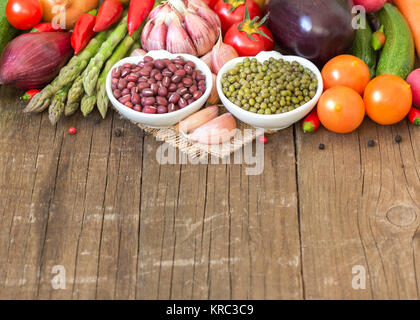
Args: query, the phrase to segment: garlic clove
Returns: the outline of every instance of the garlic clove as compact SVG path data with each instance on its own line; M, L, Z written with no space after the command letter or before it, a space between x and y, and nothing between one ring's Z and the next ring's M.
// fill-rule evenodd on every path
M221 22L219 17L215 12L210 9L202 8L198 8L197 10L197 14L204 19L210 24L212 28L217 29L217 28L221 28Z
M209 52L200 58L211 70L212 67L212 62L211 64L212 58L212 53L211 51Z
M183 133L189 133L200 127L205 124L217 117L219 109L217 105L213 105L203 109L195 113L183 120L176 126L176 130Z
M194 44L196 49L199 56L203 55L207 53L211 50L217 39L217 36L212 28L208 25L206 21L197 15L193 13L188 12L185 16L185 26Z
M219 16L204 3L205 2L194 0L190 0L189 3L189 8L194 10L198 15L209 23L210 27L214 28L212 29L217 29L221 27L221 22Z
M231 46L227 44L224 43L222 37L221 31L219 28L219 39L217 43L213 48L212 51L212 59L211 66L212 72L216 74L217 75L220 70L223 66L225 64L229 61L238 57L239 56L235 49Z
M171 21L174 13L171 9L171 6L167 5L165 5L158 11L154 19L156 19L162 21L168 26Z
M141 49L137 48L139 49L135 49L130 55L130 57L142 56L142 57L148 54L147 53L145 50Z
M147 41L149 37L151 31L154 26L154 24L153 20L149 20L146 24L142 32L141 37L141 44L144 49L149 50L147 47Z
M148 51L155 50L164 50L166 47L166 42L167 28L163 21L158 21L160 22L156 22L154 26L150 32L146 40L146 44L145 49L146 47Z
M166 5L159 5L150 12L148 19L151 20L158 16L161 12L166 10L168 6Z
M182 27L178 17L174 16L171 22L168 27L166 39L166 48L168 52L175 53L180 53L189 54L197 56L197 52L193 43L185 29Z
M220 144L228 141L235 135L237 126L235 119L230 113L226 113L210 121L192 132L189 136L189 138L196 142L209 145Z

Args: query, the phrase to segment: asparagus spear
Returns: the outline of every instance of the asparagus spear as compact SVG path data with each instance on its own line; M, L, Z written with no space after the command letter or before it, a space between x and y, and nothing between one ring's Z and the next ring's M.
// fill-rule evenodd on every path
M84 50L72 58L66 66L62 68L58 76L54 79L52 83L48 85L39 93L35 96L24 110L24 112L41 112L47 108L51 103L51 101L54 96L60 89L73 82L77 77L85 68L89 61L97 52L102 44L108 37L108 32L104 31L99 33L92 39Z
M77 77L70 89L68 94L67 103L65 109L65 116L69 116L75 113L78 109L80 105L80 103L85 92L84 93L83 84L83 77L85 74L86 69L82 74Z
M96 95L90 96L89 97L86 93L82 98L81 103L81 110L83 114L85 117L92 112L96 104Z
M57 91L56 95L53 98L51 104L49 108L49 119L52 124L55 125L64 111L67 99L67 95L69 91L70 87L71 86L67 86Z
M83 87L83 74L77 77L70 89L68 96L67 104L73 104L80 101L83 96L84 92Z
M80 107L80 102L76 102L78 103L66 104L64 112L65 116L68 117L74 114Z
M89 64L86 69L86 73L83 79L83 84L85 92L90 96L94 95L94 92L96 88L99 75L101 71L102 67L106 61L112 54L114 50L121 41L125 36L127 32L127 16L125 16L118 25L109 36L107 40L101 45L101 47L94 57L90 60Z
M105 120L109 104L109 100L106 91L106 79L109 72L114 65L120 60L125 57L130 50L133 46L133 44L138 43L138 39L142 30L139 29L133 33L132 36L127 35L124 40L120 43L109 60L107 62L99 77L98 81L97 90L97 106L99 111Z
M102 85L100 85L98 89L97 98L97 107L103 119L105 119L109 105L109 100L106 91L106 86Z

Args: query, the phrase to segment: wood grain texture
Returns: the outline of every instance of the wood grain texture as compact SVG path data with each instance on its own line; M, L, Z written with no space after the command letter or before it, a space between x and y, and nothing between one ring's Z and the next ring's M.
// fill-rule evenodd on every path
M246 174L247 164L192 164L181 160L174 164L160 164L162 159L158 152L163 144L114 114L98 124L93 123L97 113L85 119L79 115L63 120L55 127L49 125L47 115L28 116L21 113L23 105L18 99L19 93L6 87L0 87L0 299L418 299L420 273L420 163L419 130L406 121L394 126L383 127L366 120L360 129L350 135L337 135L322 129L314 135L304 135L298 126L281 131L270 137L265 149L264 172L253 177ZM66 273L66 289L54 289L51 282L55 276L53 266L64 266ZM366 290L355 290L352 285L357 265L366 270ZM67 134L68 126L76 126L79 132L74 137ZM120 138L112 134L117 127L124 133ZM399 145L393 140L399 134L403 140ZM367 144L371 138L377 145L371 149ZM319 143L325 143L326 150L318 150Z
M292 128L277 134L265 151L265 170L263 175L246 176L247 165L221 164L192 164L187 162L174 165L160 165L156 158L157 150L162 144L114 114L96 126L93 120L97 114L87 119L77 116L61 121L57 127L51 127L45 115L26 116L22 114L17 91L2 87L0 91L0 156L2 221L1 228L0 298L45 299L244 299L299 299L303 297L296 183L295 149ZM55 290L51 282L55 275L52 271L54 266L64 266L66 273L66 289ZM79 132L74 137L67 134L68 126L76 126ZM122 129L123 137L117 138L112 134L116 128Z
M419 132L405 122L392 127L378 126L367 120L359 131L347 136L340 136L321 130L316 137L309 137L297 134L301 227L305 294L307 298L356 299L418 299L416 260L417 231L419 226L419 205L420 183L418 173L419 165L416 161L419 152L412 141ZM367 271L368 278L366 290L353 290L352 285L352 268L358 265L363 266ZM317 150L317 145L322 142L326 145L326 150L322 151ZM367 147L370 139L375 140L377 146L373 148ZM398 133L404 141L398 145L394 140ZM311 153L312 159L302 156Z

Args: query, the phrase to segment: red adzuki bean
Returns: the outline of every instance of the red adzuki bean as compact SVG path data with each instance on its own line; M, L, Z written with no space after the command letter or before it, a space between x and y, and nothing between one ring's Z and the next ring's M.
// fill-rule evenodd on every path
M206 90L206 77L201 71L196 69L196 64L191 61L187 61L180 56L173 59L160 59L154 60L151 56L146 56L143 60L136 65L127 63L111 71L112 79L111 85L114 97L121 103L127 107L139 112L154 114L163 114L177 111L200 99Z

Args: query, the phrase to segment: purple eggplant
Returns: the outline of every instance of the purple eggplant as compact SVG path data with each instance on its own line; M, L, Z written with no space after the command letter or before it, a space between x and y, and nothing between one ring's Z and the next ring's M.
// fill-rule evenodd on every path
M351 46L354 39L355 31L352 26L352 21L353 17L351 12L352 0L270 0L266 10L270 13L267 24L274 35L278 44L285 50L292 54L301 56L312 61L320 67L324 65L327 61L336 56L345 53Z

